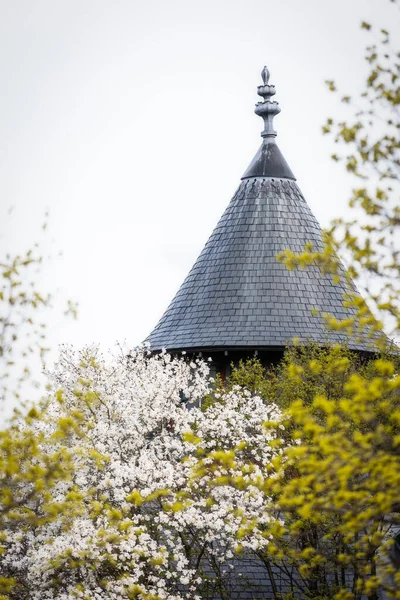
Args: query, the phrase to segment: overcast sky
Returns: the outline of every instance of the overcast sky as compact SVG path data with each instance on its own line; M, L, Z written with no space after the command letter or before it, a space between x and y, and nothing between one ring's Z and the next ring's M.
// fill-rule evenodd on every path
M390 29L400 13L388 0L150 0L0 0L0 82L0 252L25 250L39 236L45 210L50 209L49 232L43 243L44 253L64 253L48 265L42 284L49 290L80 302L79 320L75 323L61 319L51 320L50 343L71 342L78 346L96 341L107 347L124 338L132 345L142 341L155 325L182 282L232 196L261 141L262 120L253 114L261 68L267 63L282 111L275 121L279 145L316 217L322 225L344 212L352 181L328 158L333 149L331 140L320 135L325 118L344 110L323 83L325 79L335 79L345 94L360 91L365 73L364 48L370 38L359 26L362 19Z

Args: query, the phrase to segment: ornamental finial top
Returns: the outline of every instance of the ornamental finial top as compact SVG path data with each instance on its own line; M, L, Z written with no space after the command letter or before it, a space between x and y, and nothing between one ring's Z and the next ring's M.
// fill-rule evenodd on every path
M264 66L263 71L262 69L261 75L264 85L264 86L268 85L269 80L270 76L270 73L267 67L268 66Z
M278 103L275 101L271 101L271 97L276 94L275 86L269 84L270 73L266 65L264 67L261 74L263 85L257 87L257 94L262 97L263 101L256 104L255 113L263 118L264 122L264 130L261 134L262 137L267 138L276 137L277 134L273 127L273 119L281 110Z

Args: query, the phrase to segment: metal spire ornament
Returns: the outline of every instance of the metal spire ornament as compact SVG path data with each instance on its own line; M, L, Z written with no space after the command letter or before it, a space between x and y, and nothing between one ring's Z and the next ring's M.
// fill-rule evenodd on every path
M263 118L264 122L264 129L260 136L265 137L273 136L274 138L277 134L273 127L273 118L281 112L278 102L269 100L276 92L274 85L269 85L270 72L265 65L261 73L263 84L257 88L258 95L262 97L263 101L256 104L255 113Z

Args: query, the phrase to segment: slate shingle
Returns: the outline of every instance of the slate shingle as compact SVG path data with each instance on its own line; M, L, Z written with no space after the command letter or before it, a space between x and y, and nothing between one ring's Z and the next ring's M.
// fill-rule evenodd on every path
M169 307L147 339L152 349L185 350L218 347L234 348L247 346L252 348L283 347L295 337L323 344L328 340L341 342L348 340L343 333L326 332L322 313L330 313L339 318L352 316L352 309L343 308L344 284L334 284L330 276L323 276L317 267L290 271L276 260L276 255L285 248L301 252L307 242L311 242L316 250L322 249L321 230L294 179L285 178L249 177L243 180L200 255ZM354 341L350 343L351 348L363 350L367 348L366 344ZM310 309L317 309L320 314L312 317Z

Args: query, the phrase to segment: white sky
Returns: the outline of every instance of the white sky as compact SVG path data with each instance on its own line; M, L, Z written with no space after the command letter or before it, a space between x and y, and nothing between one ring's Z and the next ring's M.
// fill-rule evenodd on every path
M322 225L344 212L352 180L328 157L333 150L332 141L320 135L324 119L343 110L335 97L326 90L324 79L335 79L345 94L360 90L365 72L363 56L369 35L359 29L361 19L389 29L400 12L387 0L146 0L0 0L0 220L0 253L25 250L39 236L45 208L50 210L49 234L43 245L46 253L62 250L64 256L48 265L42 285L62 298L72 298L80 303L79 321L51 320L50 343L71 342L78 346L96 341L107 347L124 338L132 345L144 339L167 307L222 214L261 141L262 120L253 114L261 68L267 63L282 111L275 121L279 144L310 206ZM15 207L11 217L6 217L9 206Z

